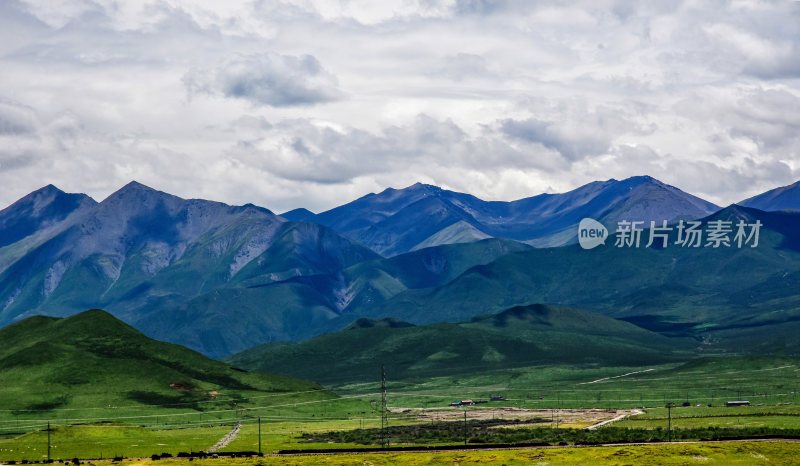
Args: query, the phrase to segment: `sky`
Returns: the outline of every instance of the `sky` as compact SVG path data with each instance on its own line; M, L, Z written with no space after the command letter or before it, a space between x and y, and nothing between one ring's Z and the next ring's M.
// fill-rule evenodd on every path
M547 192L565 192L591 181L646 174L723 206L800 179L800 1L641 1L385 0L186 1L180 0L1 0L0 15L0 207L50 183L68 192L85 192L99 201L132 180L186 198L203 198L234 204L253 203L280 212L301 206L319 212L367 194L423 182L493 200L513 200Z

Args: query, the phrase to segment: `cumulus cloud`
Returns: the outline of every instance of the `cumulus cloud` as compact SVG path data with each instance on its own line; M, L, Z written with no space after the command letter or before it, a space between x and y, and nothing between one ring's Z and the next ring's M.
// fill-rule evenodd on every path
M255 167L285 179L297 181L311 181L324 184L348 183L359 177L396 173L414 167L448 167L453 170L491 170L498 168L537 166L531 160L533 153L523 153L515 149L499 135L491 134L472 136L451 121L440 121L425 115L420 115L407 125L386 127L375 133L349 127L337 127L327 123L302 119L284 121L271 127L257 138L239 140L227 155L238 164ZM420 171L413 176L421 176Z
M193 94L202 93L244 99L256 105L265 105L279 107L309 105L333 101L342 97L342 93L337 89L337 79L325 70L317 59L311 55L291 56L268 52L264 54L239 56L227 60L216 68L211 70L193 70L185 75L183 80L189 92Z
M181 0L47 2L42 0L0 1L0 203L6 205L46 183L101 198L133 178L182 196L210 198L232 203L254 202L278 210L302 206L321 211L370 191L422 181L472 193L490 199L514 199L540 193L567 190L593 180L647 174L723 205L800 178L800 53L800 8L797 2L590 1L442 0L337 1L307 0L201 2Z
M613 142L623 134L647 134L653 131L653 127L641 127L631 118L626 117L624 110L601 107L590 111L584 105L571 102L569 105L560 105L558 113L551 116L552 120L533 117L521 120L507 119L500 121L499 126L500 131L510 137L532 143L537 143L556 151L569 161L606 154L611 148Z

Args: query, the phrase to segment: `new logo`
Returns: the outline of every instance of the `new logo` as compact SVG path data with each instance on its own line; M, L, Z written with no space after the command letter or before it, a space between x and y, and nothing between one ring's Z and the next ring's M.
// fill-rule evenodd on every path
M608 235L606 227L596 220L589 218L585 218L580 221L578 229L578 238L580 246L585 249L592 249L602 244L604 245Z

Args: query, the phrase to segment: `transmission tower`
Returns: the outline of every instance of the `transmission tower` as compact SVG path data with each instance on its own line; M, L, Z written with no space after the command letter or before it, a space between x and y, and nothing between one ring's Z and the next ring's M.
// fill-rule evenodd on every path
M387 406L386 383L386 378L385 369L383 365L381 365L381 445L383 449L389 446L388 438L385 430L388 425L388 411Z

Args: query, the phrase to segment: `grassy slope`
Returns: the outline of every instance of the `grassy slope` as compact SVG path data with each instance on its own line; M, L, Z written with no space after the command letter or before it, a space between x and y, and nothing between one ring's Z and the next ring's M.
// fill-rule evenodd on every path
M332 396L316 384L286 377L240 372L223 363L209 359L184 347L152 340L103 311L90 310L65 319L33 317L0 330L0 341L5 342L0 351L0 409L3 415L25 419L61 417L92 419L96 417L151 414L224 409L238 403L243 406L248 404L243 398L291 392L311 392L300 397L304 399L326 398ZM172 389L169 384L180 384Z
M764 337L773 333L784 323L800 319L800 297L797 293L797 284L800 277L800 260L793 226L800 217L782 214L791 218L787 225L776 225L774 230L762 228L759 248L685 249L673 245L665 249L622 249L606 246L587 251L577 246L526 251L506 255L488 265L473 267L449 283L436 287L403 291L382 304L363 311L364 316L377 319L390 316L417 324L424 324L442 320L455 322L488 312L498 312L511 306L539 302L569 306L600 312L612 316L638 319L651 329L672 331L675 323L696 333L706 335L709 330L726 330L711 339L733 338L741 332L748 332L750 344L760 345L762 351L784 351L790 353L800 350L800 340L789 335L774 344L763 344ZM769 219L761 212L764 222L778 223L786 219ZM739 344L727 347L742 348Z
M339 273L295 278L277 283L264 270L289 270L293 267L309 271L309 267L298 263L275 264L299 255L286 252L296 241L288 241L285 234L267 251L243 269L234 281L236 287L219 289L195 298L182 305L165 309L135 323L149 335L160 340L177 342L213 357L226 356L266 341L307 339L324 331L335 331L342 327L329 327L329 321L338 322L339 307L357 308L361 306L373 305L407 289L446 283L474 265L488 263L505 254L531 248L516 242L492 239L470 244L449 245L418 251L389 259L371 260L356 264ZM343 259L344 264L356 260L350 257ZM307 251L300 257L315 256ZM298 241L304 245L313 242ZM350 296L350 301L341 301Z
M297 344L278 343L262 345L233 356L227 360L242 367L301 377L311 377L322 382L371 380L381 364L385 364L394 379L462 373L553 363L593 363L605 365L625 365L673 361L688 354L684 352L693 346L689 341L670 339L627 323L589 312L566 308L534 305L510 309L498 315L480 317L460 324L443 323L416 327L369 325L363 321L337 333L323 335Z
M360 313L362 308L373 307L406 290L441 286L451 281L474 266L488 264L507 254L529 250L529 246L513 241L493 238L474 242L443 245L423 249L385 259L365 262L351 266L342 272L354 297L347 308L347 313Z

